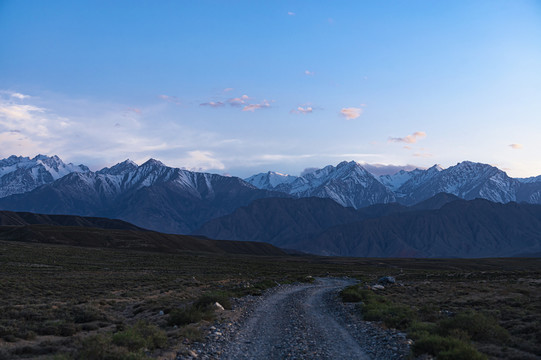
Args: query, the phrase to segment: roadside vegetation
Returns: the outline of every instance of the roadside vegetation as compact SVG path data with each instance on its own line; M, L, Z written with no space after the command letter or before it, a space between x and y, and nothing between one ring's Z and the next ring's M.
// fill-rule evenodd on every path
M518 268L519 259L488 259L472 261L469 266L466 260L442 260L442 264L456 262L464 264L463 270L457 267L447 271L440 269L411 270L399 269L396 275L398 283L386 285L384 289L373 289L378 277L374 275L371 280L344 289L341 294L342 301L356 303L355 308L365 320L381 322L383 326L398 329L406 333L413 341L411 357L415 358L427 353L437 359L538 359L541 355L541 296L538 270L531 272ZM490 272L483 266L484 262L493 262ZM475 270L476 266L484 270Z
M434 353L440 358L460 359L457 354L480 354L491 359L532 359L541 357L541 298L540 289L541 261L536 259L450 260L364 259L309 257L256 257L194 253L172 254L0 241L0 359L127 359L172 358L190 342L201 341L214 321L225 321L234 314L227 310L234 306L234 298L248 295L256 296L279 283L307 282L318 276L348 276L364 280L361 287L347 289L342 295L351 297L348 301L363 302L359 307L366 317L383 322L384 326L405 329L415 341L414 353ZM374 283L382 275L393 275L401 285L388 286L378 292L361 288L365 284ZM214 303L219 303L225 310L218 309Z

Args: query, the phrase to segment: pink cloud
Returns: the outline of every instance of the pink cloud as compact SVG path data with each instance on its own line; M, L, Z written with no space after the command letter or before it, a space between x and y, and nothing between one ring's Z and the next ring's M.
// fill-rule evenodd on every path
M181 104L181 101L175 96L163 95L159 95L159 99L160 98L168 102L170 102L179 105Z
M225 103L219 101L217 102L210 101L210 102L201 103L200 106L208 106L214 108L222 107L225 106Z
M249 111L253 112L258 109L260 109L269 108L270 106L269 102L267 100L263 100L263 102L259 104L249 104L243 107L242 111Z
M360 117L363 112L363 109L359 108L351 107L347 108L342 108L340 112L340 114L348 120L356 119L356 118Z
M510 144L509 147L511 147L513 149L518 150L523 148L523 145L522 144L512 143L514 144Z
M296 108L298 109L294 109L289 113L306 114L304 115L309 114L313 112L313 108L310 106L308 106L304 107L300 106Z
M235 106L239 107L245 104L250 99L247 95L243 95L240 97L232 98L227 100L227 101L231 106Z
M426 137L426 133L421 131L419 131L401 138L393 137L389 137L389 142L401 142L410 144L415 143L420 139Z

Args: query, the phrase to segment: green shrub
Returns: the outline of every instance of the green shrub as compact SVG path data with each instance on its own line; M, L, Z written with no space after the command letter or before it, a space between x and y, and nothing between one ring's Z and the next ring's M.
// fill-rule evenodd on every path
M437 356L437 360L486 360L487 358L486 356L480 353L472 347L468 345L467 346L461 345L461 346L445 351L440 352Z
M103 335L93 335L83 340L82 346L80 350L78 351L77 358L89 360L118 360L122 359L127 355L127 351L113 346L111 343L110 337Z
M198 341L202 340L203 337L201 332L197 327L193 326L185 326L180 330L179 334L180 336L192 341Z
M265 290L273 287L276 286L276 282L272 280L268 280L268 279L256 283L253 287L259 290Z
M83 306L72 309L72 313L73 321L76 323L86 323L101 320L106 320L105 316L97 309L91 306Z
M483 341L495 340L501 342L506 342L509 338L509 333L497 323L496 319L474 311L467 311L469 312L460 313L448 319L441 320L439 323L439 333L443 335L451 335L457 332L457 330L465 332L470 336L472 340Z
M383 321L386 326L390 327L403 329L409 326L415 318L415 312L407 306L383 302L371 302L367 304L363 304L362 309L364 319L370 321Z
M167 345L167 337L166 333L162 330L155 326L142 321L140 321L135 324L134 328L138 333L142 335L146 342L146 347L149 349L162 348Z
M376 294L370 290L360 288L358 284L344 288L340 293L343 302L358 302L362 301L361 311L365 320L372 321L383 321L386 326L396 328L407 328L415 318L415 312L407 306L395 304L392 303L383 296Z
M373 293L373 291L359 288L359 285L353 285L347 287L340 292L341 297L343 302L361 302L359 301L368 302L384 302L386 301L383 296L378 295Z
M124 347L131 351L136 351L141 349L146 346L146 341L142 335L133 328L129 328L113 335L112 340L113 344Z
M407 330L408 335L411 339L416 340L420 338L431 334L435 334L437 331L437 324L429 322L412 321L412 322Z
M468 343L452 337L446 337L431 334L422 337L416 340L412 348L413 353L416 357L423 354L429 354L437 357L438 360L441 359L448 360L452 359L457 360L486 360L486 356L480 353Z
M203 310L209 307L217 302L221 304L225 309L231 309L230 293L225 291L212 291L204 294L197 299L193 305L195 307L199 308Z
M112 340L113 344L124 347L131 351L137 351L146 348L151 350L157 348L163 348L167 343L167 337L164 331L155 326L139 320L133 327L130 327L113 335Z
M204 310L195 306L191 306L183 309L174 309L169 313L168 324L170 326L176 325L180 326L198 322L205 318L206 319L212 318L213 312L209 309Z

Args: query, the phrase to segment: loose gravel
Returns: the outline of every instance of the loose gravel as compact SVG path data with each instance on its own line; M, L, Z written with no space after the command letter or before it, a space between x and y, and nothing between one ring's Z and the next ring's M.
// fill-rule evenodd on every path
M247 359L405 359L409 353L410 342L404 334L392 329L384 329L378 323L363 321L353 304L343 304L337 295L341 289L357 282L350 279L319 278L312 284L281 285L269 290L261 297L248 296L237 300L234 304L233 311L240 314L236 321L216 323L208 328L205 341L195 343L178 354L177 360L194 359L218 359L222 360Z

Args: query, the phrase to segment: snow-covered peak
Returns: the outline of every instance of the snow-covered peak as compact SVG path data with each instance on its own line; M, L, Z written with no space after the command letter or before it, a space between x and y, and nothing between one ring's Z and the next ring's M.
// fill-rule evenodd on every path
M141 165L141 167L167 167L162 162L153 158L151 158Z
M394 195L386 188L369 172L360 164L354 161L348 162L344 161L335 166L330 165L320 169L305 174L294 181L287 189L289 194L301 197L312 196L330 198L344 206L352 206L356 208L380 202L386 203L394 200Z
M22 193L30 191L39 186L50 183L67 175L74 172L80 173L90 171L87 167L83 165L66 164L56 155L51 157L40 154L33 158L18 156L13 155L6 159L0 160L0 198L14 194Z
M454 166L448 167L447 172L453 173L476 174L484 173L488 171L495 172L502 171L497 168L493 166L486 164L468 161L465 161L458 163Z
M278 186L284 184L290 184L299 177L271 171L266 172L268 173L261 173L257 174L245 179L244 180L257 188L270 190L274 189Z
M301 178L303 178L310 183L317 186L318 183L322 183L330 180L340 178L340 179L351 178L356 178L360 180L367 178L374 178L374 176L361 166L362 165L354 161L346 162L348 161L344 161L335 166L329 165L325 167L306 174Z
M416 174L422 170L416 169L412 171L401 170L396 173L392 175L382 175L378 177L379 181L392 191L398 190L401 186L412 178Z
M138 165L134 162L129 159L126 160L113 166L109 168L108 167L104 168L97 172L100 174L121 175L134 171L138 168Z

